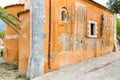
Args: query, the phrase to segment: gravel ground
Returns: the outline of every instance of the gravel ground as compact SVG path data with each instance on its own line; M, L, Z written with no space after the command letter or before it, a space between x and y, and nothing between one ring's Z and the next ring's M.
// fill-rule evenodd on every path
M28 79L24 76L19 73L18 68L16 65L13 65L5 63L3 59L0 57L0 80L30 80Z
M35 79L32 80L120 80L120 52L115 52L117 53L111 53L101 57L93 58L89 60L81 62L77 64L72 65L62 68L58 70L47 73Z

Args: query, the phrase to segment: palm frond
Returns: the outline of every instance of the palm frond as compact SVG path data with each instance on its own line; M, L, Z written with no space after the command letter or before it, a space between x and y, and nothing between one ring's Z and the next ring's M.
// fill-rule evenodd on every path
M14 30L19 33L21 33L20 30L20 20L11 14L7 11L1 7L0 8L0 19L2 20L7 24Z

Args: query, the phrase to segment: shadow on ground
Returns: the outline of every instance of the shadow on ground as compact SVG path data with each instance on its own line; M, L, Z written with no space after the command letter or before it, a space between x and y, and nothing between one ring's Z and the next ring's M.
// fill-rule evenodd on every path
M28 80L30 79L26 78L26 76L20 74L18 70L18 67L15 65L8 64L8 63L3 62L1 63L0 64L0 80Z

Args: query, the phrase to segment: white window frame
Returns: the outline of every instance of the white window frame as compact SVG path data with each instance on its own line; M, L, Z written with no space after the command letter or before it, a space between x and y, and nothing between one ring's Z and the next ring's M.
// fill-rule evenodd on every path
M89 21L88 29L89 37L93 38L97 38L98 29L97 31L98 28L97 23L98 22L93 21ZM91 24L94 24L94 33L95 31L94 35L91 35Z

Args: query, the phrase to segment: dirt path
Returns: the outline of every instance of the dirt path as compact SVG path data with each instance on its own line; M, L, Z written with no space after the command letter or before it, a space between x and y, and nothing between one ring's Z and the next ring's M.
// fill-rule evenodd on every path
M28 79L24 76L19 73L18 71L18 67L14 65L8 64L3 61L1 57L0 58L0 80L30 80Z

